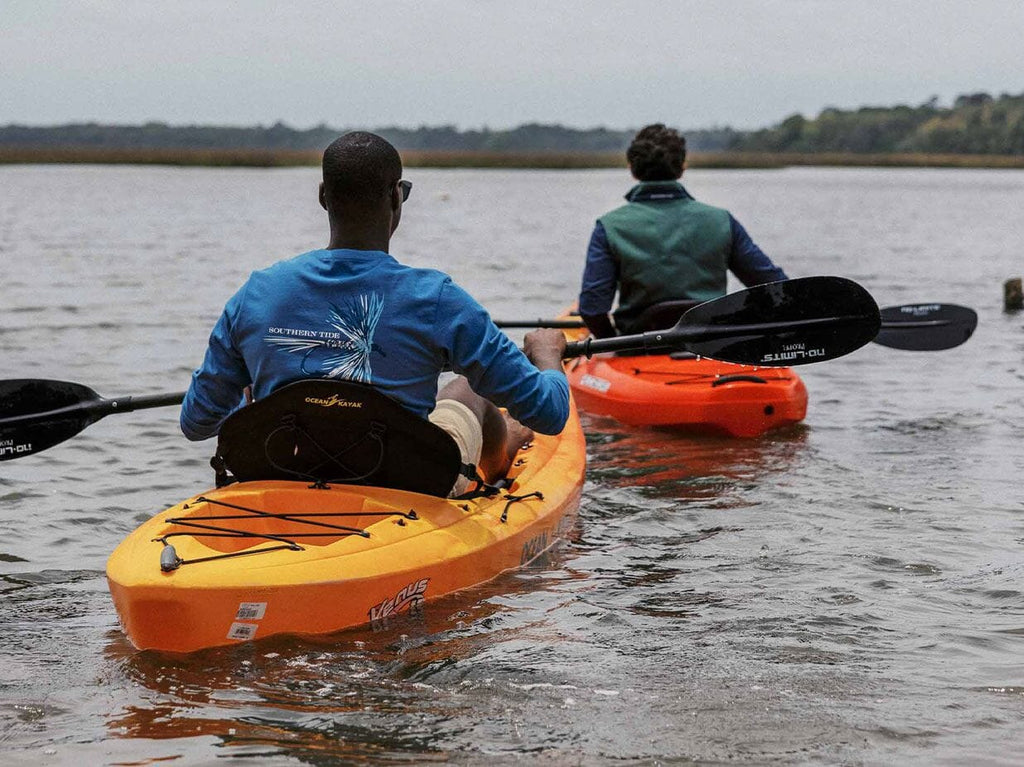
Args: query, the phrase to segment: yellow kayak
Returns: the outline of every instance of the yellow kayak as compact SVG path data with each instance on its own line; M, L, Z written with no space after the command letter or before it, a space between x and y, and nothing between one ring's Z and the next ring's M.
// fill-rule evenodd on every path
M146 521L117 547L107 562L108 584L125 633L136 648L186 652L284 634L324 634L363 624L382 622L399 613L420 609L424 602L479 584L534 560L567 532L578 509L585 470L585 443L574 404L567 424L560 436L538 436L520 451L510 474L511 484L489 498L449 499L414 492L348 484L310 485L309 481L267 480L239 482L198 494Z

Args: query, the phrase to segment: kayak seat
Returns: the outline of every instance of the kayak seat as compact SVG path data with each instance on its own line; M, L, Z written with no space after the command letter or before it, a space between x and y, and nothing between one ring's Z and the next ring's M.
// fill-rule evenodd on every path
M703 302L692 300L673 300L656 303L646 308L637 320L636 330L631 332L639 333L674 327L685 312ZM615 356L634 356L643 355L644 351L634 351L630 352L617 352Z
M218 474L218 487L231 481L298 480L319 484L338 483L377 486L443 497L448 495L461 469L461 454L453 438L441 428L413 414L391 398L366 384L328 379L305 379L283 386L266 397L233 413L224 421L219 434L216 453L211 462Z
M641 314L637 322L639 328L638 332L644 332L674 327L685 312L704 302L693 300L673 300L656 303L646 308Z

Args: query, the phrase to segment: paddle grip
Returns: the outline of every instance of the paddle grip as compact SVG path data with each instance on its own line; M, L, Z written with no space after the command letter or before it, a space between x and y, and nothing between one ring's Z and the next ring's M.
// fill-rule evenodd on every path
M106 412L130 412L136 410L177 405L181 404L185 396L184 392L150 395L133 396L121 398L106 400Z

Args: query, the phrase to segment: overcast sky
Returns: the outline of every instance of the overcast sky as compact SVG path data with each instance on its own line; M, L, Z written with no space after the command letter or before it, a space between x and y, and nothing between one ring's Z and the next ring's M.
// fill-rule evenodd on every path
M812 117L827 105L851 108L867 104L921 103L936 94L944 102L965 91L1024 93L1024 0L543 0L422 0L418 2L275 2L198 0L0 0L0 123L52 124L77 121L263 125L281 120L295 126L365 127L439 125L504 128L535 121L586 127L629 128L660 120L687 129L720 125L748 128L771 124L796 111Z

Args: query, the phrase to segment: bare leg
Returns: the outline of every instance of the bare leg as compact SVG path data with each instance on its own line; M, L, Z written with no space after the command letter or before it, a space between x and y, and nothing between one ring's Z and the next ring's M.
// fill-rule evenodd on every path
M499 408L473 391L464 377L459 376L444 386L438 393L438 399L450 399L458 401L465 405L474 413L481 424L483 437L482 452L478 468L489 481L495 481L507 475L516 454L521 446L533 438L533 431L504 414Z

